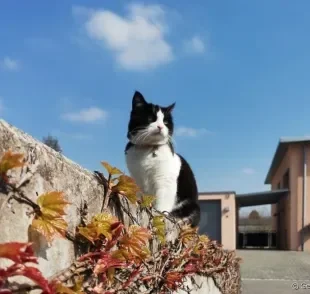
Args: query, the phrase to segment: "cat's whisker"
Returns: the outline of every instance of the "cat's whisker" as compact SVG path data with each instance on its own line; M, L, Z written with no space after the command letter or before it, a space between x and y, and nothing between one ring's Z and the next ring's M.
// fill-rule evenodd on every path
M152 134L150 132L146 132L145 137L145 139L148 139Z
M133 132L141 130L145 130L147 128L144 126L142 127L137 127L131 130L129 133L133 133Z
M147 135L147 131L143 130L145 131L141 131L138 138L139 141L143 141L145 136Z
M138 133L140 134L136 137L135 141L140 144L143 144L147 138L148 137L148 133L146 129L145 131Z
M170 141L173 145L177 145L176 141L173 137L169 135L169 143Z
M144 137L143 139L143 143L147 141L147 140L150 136L151 134L147 132Z

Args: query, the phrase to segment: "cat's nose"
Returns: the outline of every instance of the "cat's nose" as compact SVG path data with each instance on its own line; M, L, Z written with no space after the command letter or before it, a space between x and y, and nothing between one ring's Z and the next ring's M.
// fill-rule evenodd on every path
M158 125L157 127L160 132L163 128L163 126L162 125Z

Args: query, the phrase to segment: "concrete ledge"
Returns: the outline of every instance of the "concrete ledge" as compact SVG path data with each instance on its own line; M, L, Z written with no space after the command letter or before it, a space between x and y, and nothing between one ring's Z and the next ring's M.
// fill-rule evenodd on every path
M69 230L74 233L75 227L79 225L81 216L79 210L85 200L88 204L88 220L95 214L99 213L103 199L104 189L98 182L93 173L83 168L57 152L18 129L3 120L0 120L0 158L5 151L10 149L14 152L22 153L26 155L28 164L33 167L34 173L29 182L22 190L29 198L35 202L38 195L54 190L63 191L67 200L73 204L68 206L66 219L69 225ZM31 223L32 217L27 216L28 206L14 201L8 206L8 195L0 190L0 222L1 228L0 243L12 241L27 242L31 241L34 242L35 253L38 257L39 263L38 267L47 278L62 270L70 266L78 254L71 241L64 239L57 239L49 246L43 238L28 231L29 226ZM200 276L195 276L196 283L202 287L190 293L204 294L211 293L216 294L221 293L219 289L212 278ZM143 213L139 213L133 205L129 207L131 212L139 221L142 225L147 226L149 222L148 216ZM110 208L112 212L122 220L127 227L131 222L129 217L122 213L114 203ZM167 221L167 230L170 231L168 235L170 240L175 240L178 235L178 231L172 228L172 224ZM25 169L16 169L13 175L15 180L19 181L25 173ZM0 266L8 265L4 260L0 260ZM192 285L191 279L187 278L187 284ZM174 293L186 293L181 290Z

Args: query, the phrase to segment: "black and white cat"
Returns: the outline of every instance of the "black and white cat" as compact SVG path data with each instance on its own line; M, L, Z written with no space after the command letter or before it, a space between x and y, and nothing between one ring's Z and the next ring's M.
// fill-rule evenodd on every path
M194 227L198 226L200 219L200 208L198 202L198 190L195 178L191 168L185 159L180 155L175 152L171 141L174 128L172 113L175 103L167 107L163 107L146 102L143 96L140 92L136 91L133 97L127 136L129 140L125 150L127 166L130 174L144 193L156 196L155 204L155 208L162 212L167 212L177 218L189 223Z

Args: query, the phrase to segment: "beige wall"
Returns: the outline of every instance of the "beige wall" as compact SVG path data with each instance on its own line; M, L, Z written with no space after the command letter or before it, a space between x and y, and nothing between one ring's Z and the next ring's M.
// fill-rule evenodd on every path
M288 208L290 200L290 197L286 197L288 198L282 200L277 204L272 205L272 209L271 211L273 216L276 212L278 215L273 217L273 228L277 230L277 242L280 249L287 249L291 247L289 238L291 229L290 224L290 218ZM271 181L271 186L272 190L278 189L278 185L280 182L280 188L283 188L283 176L287 170L290 166L290 150L288 150L283 159L279 167Z
M300 200L302 200L302 174L303 156L301 146L296 145L294 146L290 146L289 151L290 149L290 157L289 155L291 172L290 179L291 177L290 183L291 207L291 216L290 223L291 231L290 237L291 242L290 250L301 250L301 241L300 236L298 233L298 227L302 228L301 227L301 210L302 204Z
M303 202L303 148L301 144L295 144L290 147L290 154L291 168L294 173L294 178L292 175L292 196L294 192L296 197L292 197L292 214L291 227L292 227L291 238L293 244L292 249L295 250L301 250L301 243L302 239L300 238L301 234L300 234L302 227L302 220L303 212L302 210ZM307 185L306 186L306 208L305 226L309 226L310 222L309 221L310 219L308 215L310 211L310 172L310 145L306 149L307 156L306 159L307 168L306 181ZM306 251L310 251L310 240L308 234L305 241L304 248Z
M307 168L306 187L306 193L307 197L306 202L306 209L305 226L309 228L310 228L310 144L307 148ZM306 235L306 237L305 250L310 251L310 232L308 228ZM302 187L301 190L302 192Z
M303 190L303 148L301 144L291 144L279 167L271 181L272 190L277 189L278 182L281 182L281 189L282 187L282 179L288 167L290 170L290 193L288 197L284 199L278 204L272 206L272 214L276 212L281 214L280 215L278 231L280 244L281 244L280 249L301 250L301 244L300 231L302 227L302 212ZM308 165L307 176L307 211L310 215L310 147L307 147L307 167ZM308 235L305 244L305 250L310 251L310 239ZM306 217L305 224L306 226L310 224L310 216ZM277 228L277 217L274 217L273 224Z
M213 194L210 192L203 194L202 192L199 196L199 200L206 200L204 201L213 200L221 200L222 215L221 224L221 234L222 242L224 249L232 250L236 250L236 210L235 193L215 193ZM227 206L230 208L229 212L223 213L223 208Z

